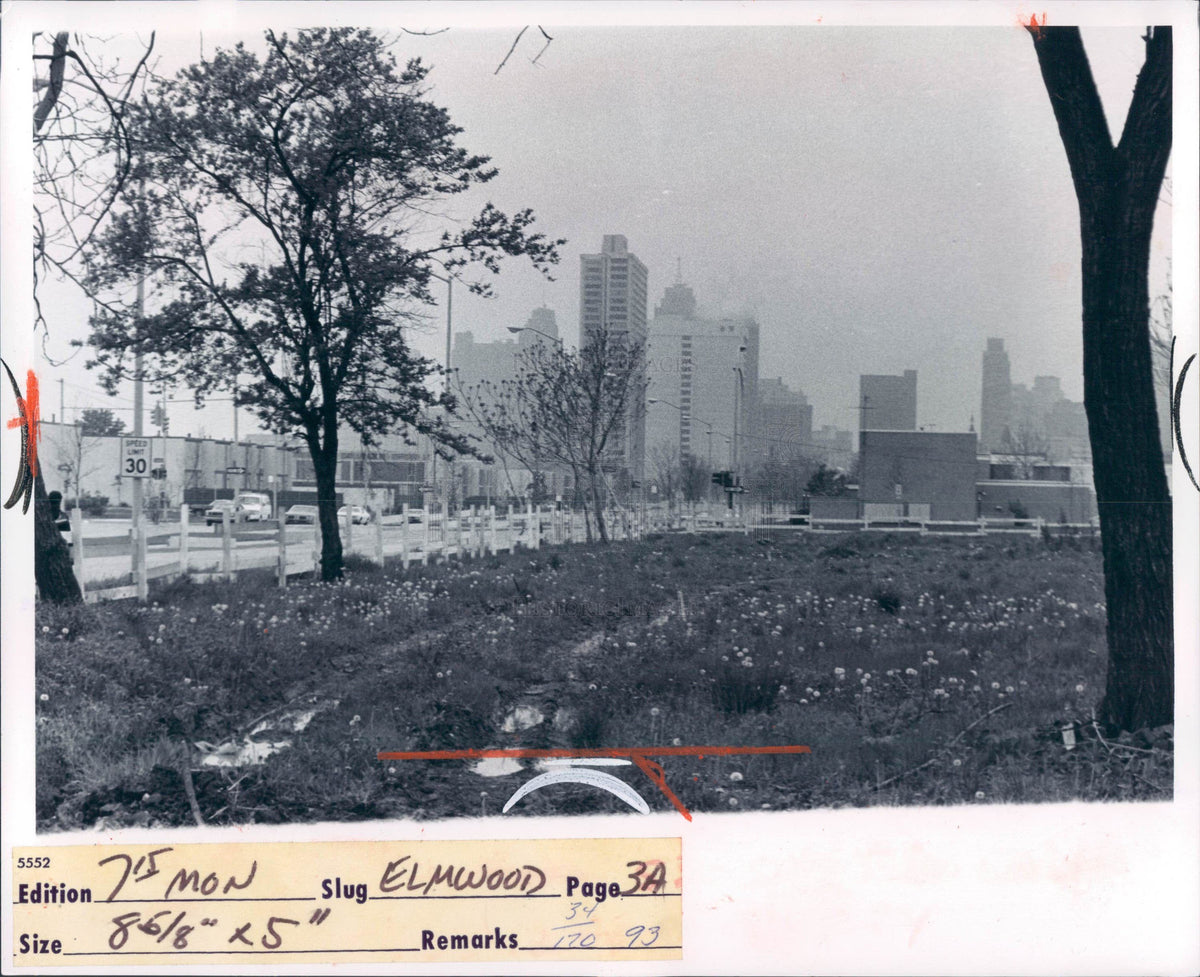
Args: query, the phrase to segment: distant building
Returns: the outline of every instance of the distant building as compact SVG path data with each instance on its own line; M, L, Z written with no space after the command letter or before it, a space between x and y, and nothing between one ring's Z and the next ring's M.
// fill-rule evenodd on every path
M513 377L516 363L516 355L519 349L518 343L511 339L488 342L476 342L472 331L455 332L451 356L451 362L454 373L454 387L472 388L483 382L495 386Z
M811 456L813 409L803 393L792 391L779 379L761 379L758 385L758 414L747 452L747 458L757 461L784 460L800 456Z
M284 491L296 488L297 466L308 459L307 448L278 443L270 436L251 436L235 444L231 441L181 436L149 437L151 470L162 473L162 477L141 480L146 498L159 498L166 506L179 506L187 489L219 489L269 491L274 488ZM83 436L78 425L42 422L38 455L47 489L61 491L65 498L74 498L77 493L105 496L113 507L132 503L134 479L121 474L121 437Z
M855 455L852 432L838 428L832 425L823 425L820 429L813 431L811 437L810 457L829 467L848 471L852 466Z
M716 469L735 466L733 441L735 428L742 462L748 459L747 446L754 444L755 402L757 398L759 326L752 318L710 318L699 315L691 288L679 282L667 289L650 325L647 355L648 387L646 422L646 439L650 447L669 446L677 449L680 455L694 454Z
M984 453L1027 457L1040 456L1043 461L1069 462L1077 466L1091 463L1091 449L1086 412L1083 403L1068 400L1063 393L1060 377L1046 375L1035 377L1032 387L1011 381L1008 355L1002 339L989 338L984 352L980 424L980 450Z
M917 375L916 370L907 370L901 375L861 375L860 380L860 431L916 431Z
M860 432L860 459L859 498L863 505L862 515L872 518L896 518L946 520L971 520L976 518L977 436L974 432L959 433L869 430Z
M982 390L979 436L981 451L999 451L1010 426L1012 414L1012 389L1009 360L1002 338L989 338L983 355L982 376Z
M622 337L631 344L647 342L647 305L648 273L646 267L629 249L624 235L604 235L600 254L581 254L580 297L580 350L586 350L600 333ZM624 482L641 481L644 472L646 446L644 397L639 395L631 406L624 433L612 445L610 456L612 467L618 470Z
M519 369L519 353L534 346L558 341L559 335L555 312L544 306L533 310L523 326L518 327L516 340L509 339L484 343L476 342L471 331L456 333L451 361L455 371L455 388L473 399L486 399L480 385L486 383L491 390L498 391L505 380L511 380ZM466 502L528 495L533 474L517 465L487 464L476 459L462 457L449 466L443 461L438 462L439 482L449 469L453 474L454 493L459 500ZM456 427L488 445L482 429L466 409L460 409L455 421ZM562 495L569 480L546 464L543 490L551 496ZM432 456L426 459L433 471Z

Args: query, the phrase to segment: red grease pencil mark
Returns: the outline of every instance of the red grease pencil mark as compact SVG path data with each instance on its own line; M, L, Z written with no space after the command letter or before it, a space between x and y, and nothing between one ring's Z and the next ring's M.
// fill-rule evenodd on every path
M690 813L683 803L667 784L662 765L647 758L654 756L694 756L701 759L707 756L762 755L791 755L811 753L811 747L800 745L790 746L738 747L724 746L562 749L477 749L422 751L394 751L377 753L377 760L442 760L504 758L527 759L547 759L628 758L647 775L680 813L688 820L692 820Z
M1027 28L1036 40L1040 40L1042 31L1047 22L1047 16L1044 11L1041 16L1041 21L1039 22L1036 14L1030 14L1027 22L1018 14L1018 23Z
M30 369L27 373L27 389L25 398L21 396L21 392L13 375L7 364L0 360L12 386L20 415L7 421L7 428L20 428L22 443L20 461L16 480L9 498L4 504L4 508L12 508L23 497L22 513L27 512L32 495L37 471L37 443L40 437L40 425L38 383L35 373Z

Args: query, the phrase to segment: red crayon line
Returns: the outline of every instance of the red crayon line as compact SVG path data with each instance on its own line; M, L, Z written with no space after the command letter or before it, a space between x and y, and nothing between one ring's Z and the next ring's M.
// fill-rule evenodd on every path
M12 385L17 394L19 417L8 419L7 428L22 428L25 435L26 456L23 460L31 476L37 477L37 445L40 435L39 391L37 378L33 370L27 370L27 379L26 396L21 398L14 380Z
M706 756L806 754L811 753L810 747L801 745L745 747L721 746L615 748L559 749L481 749L381 752L376 755L378 760L420 760L510 758L628 758L647 775L672 804L688 821L692 820L689 810L667 784L663 767L648 757L654 756L693 756L701 758Z
M428 760L451 759L515 758L537 759L542 758L628 758L636 762L639 757L666 756L694 756L702 758L709 756L785 754L809 754L812 750L809 746L796 745L792 746L768 746L746 747L724 746L560 749L478 749L419 751L390 751L377 753L378 760Z

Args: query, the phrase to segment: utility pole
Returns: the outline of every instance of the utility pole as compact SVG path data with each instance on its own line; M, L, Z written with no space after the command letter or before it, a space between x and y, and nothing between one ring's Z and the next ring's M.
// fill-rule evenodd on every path
M65 425L67 422L65 412L65 380L60 378L58 382L60 386L60 422Z
M137 599L144 602L148 596L148 583L146 577L143 513L143 479L136 476L133 480L132 517L132 533L134 577ZM135 359L134 412L134 436L139 438L143 436L144 366L144 357L139 344ZM145 282L144 273L138 279L136 298L138 329L140 334L144 314Z

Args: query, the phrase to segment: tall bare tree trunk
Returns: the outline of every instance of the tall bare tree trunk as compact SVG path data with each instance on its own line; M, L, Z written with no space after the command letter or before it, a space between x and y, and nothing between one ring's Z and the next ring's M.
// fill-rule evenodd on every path
M1068 159L1079 204L1082 245L1084 388L1103 547L1107 609L1108 667L1101 717L1111 726L1132 730L1172 722L1173 716L1172 509L1158 432L1150 348L1148 274L1153 217L1172 142L1172 38L1169 26L1147 30L1146 54L1120 142L1114 148L1077 27L1046 28L1029 27Z

